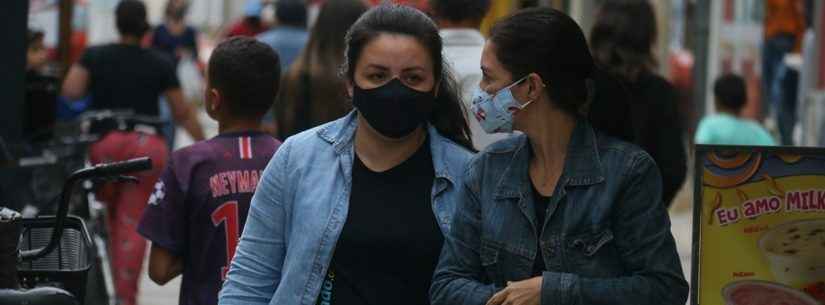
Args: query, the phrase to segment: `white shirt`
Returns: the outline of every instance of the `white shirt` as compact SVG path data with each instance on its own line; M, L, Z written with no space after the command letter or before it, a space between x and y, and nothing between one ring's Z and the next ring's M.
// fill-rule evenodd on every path
M473 143L477 149L482 150L488 145L501 139L506 138L510 134L488 134L483 130L473 114L471 112L471 105L474 90L477 88L482 78L481 65L481 57L485 41L483 35L476 29L444 29L440 31L443 42L443 52L446 60L452 68L453 73L461 89L462 99L466 111L466 115L472 134Z

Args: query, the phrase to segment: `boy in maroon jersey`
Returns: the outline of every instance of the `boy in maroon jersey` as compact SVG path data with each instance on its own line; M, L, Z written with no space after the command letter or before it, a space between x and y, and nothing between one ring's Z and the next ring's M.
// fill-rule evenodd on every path
M138 232L152 242L148 273L151 279L161 285L183 273L179 303L183 305L214 305L246 219L250 202L262 172L280 143L269 135L260 131L260 119L270 107L278 91L280 72L278 55L269 47L251 38L237 37L220 43L209 59L205 105L208 115L219 122L219 135L174 152L149 201L138 227Z

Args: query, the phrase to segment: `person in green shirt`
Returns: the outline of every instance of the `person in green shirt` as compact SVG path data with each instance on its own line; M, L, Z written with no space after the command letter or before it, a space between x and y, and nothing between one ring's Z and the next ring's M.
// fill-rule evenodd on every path
M717 79L714 84L715 105L717 112L706 116L699 124L695 137L696 144L735 145L775 146L777 141L760 125L755 121L739 116L747 100L746 84L742 77L734 74L726 74Z

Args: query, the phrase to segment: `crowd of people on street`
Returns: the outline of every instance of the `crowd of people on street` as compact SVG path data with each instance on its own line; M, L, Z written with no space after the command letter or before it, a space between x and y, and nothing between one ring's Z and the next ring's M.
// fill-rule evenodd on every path
M744 79L732 73L718 77L713 86L715 113L702 119L694 136L686 134L677 103L678 91L659 73L655 50L658 34L655 11L649 1L603 0L588 36L565 12L545 7L520 9L481 32L493 0L446 0L410 1L413 6L357 0L324 0L310 25L306 0L278 0L273 3L275 25L266 25L262 17L264 2L247 0L243 18L226 28L205 64L200 64L198 29L186 24L187 0L168 0L162 24L151 28L144 3L138 0L120 0L115 11L119 42L88 48L67 73L58 95L92 110L122 109L175 122L162 130L111 130L89 149L93 164L151 156L154 170L139 175L139 184L107 184L96 196L108 204L114 281L120 305L135 305L145 250L150 243L148 277L162 285L182 274L180 304L478 304L666 304L685 305L689 289L670 228L668 210L688 176L689 144L791 145L787 122L793 110L781 102L792 98L790 74L777 60L799 45L805 24L787 23L766 26L764 98L779 119L779 141L760 124L740 115L749 97ZM188 101L179 76L182 64L203 76L202 108L218 125L218 135L207 139L193 102ZM42 33L30 30L27 79L37 85L44 60ZM176 125L183 128L197 143L173 152ZM30 100L57 99L57 92ZM805 20L791 13L782 18Z

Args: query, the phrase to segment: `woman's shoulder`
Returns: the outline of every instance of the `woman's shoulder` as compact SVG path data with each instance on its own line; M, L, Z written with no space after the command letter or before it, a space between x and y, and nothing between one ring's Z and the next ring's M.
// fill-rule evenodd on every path
M186 27L185 31L187 36L197 36L198 31L195 27L191 26L186 26ZM197 38L195 37L194 37L195 39Z
M338 125L336 120L308 129L289 137L287 140L292 140L293 145L314 145L328 142L324 140L323 135L329 132L330 130Z
M436 171L446 171L451 177L458 178L462 177L469 161L473 154L470 150L447 137L443 136L435 127L429 125L428 134L433 161Z
M648 87L664 88L665 87L670 89L674 88L671 82L664 77L658 74L653 72L648 71L646 72L642 72L639 76L637 82L638 83L645 85Z
M479 152L479 155L495 155L512 153L516 151L519 147L525 143L526 139L526 135L519 133L499 140L489 145Z
M439 146L441 146L446 157L451 159L467 161L473 156L473 152L467 148L448 138L438 134L439 140L432 144Z
M645 72L641 74L636 82L637 87L647 96L656 100L657 101L666 100L674 97L676 90L672 83L661 75L650 72Z
M621 140L603 133L597 133L597 150L603 173L606 175L620 174L625 175L631 170L635 168L643 167L651 165L655 166L655 162L648 152L647 152L639 146L635 144Z
M491 167L506 167L512 161L513 157L526 143L526 135L522 134L517 134L512 136L499 140L489 145L479 152L472 156L468 162L467 171L467 176L477 176L484 172Z
M279 150L286 149L294 152L290 154L290 159L301 158L307 158L314 154L333 149L333 145L335 140L334 136L338 133L334 131L340 129L344 122L345 118L341 118L298 133L289 137L284 141Z
M167 27L165 23L161 23L154 28L154 35L159 35L157 34L165 35L169 33L168 27Z

